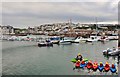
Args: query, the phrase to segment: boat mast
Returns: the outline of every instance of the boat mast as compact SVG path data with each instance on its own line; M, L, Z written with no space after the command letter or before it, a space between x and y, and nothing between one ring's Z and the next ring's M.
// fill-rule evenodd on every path
M71 18L69 22L69 26L70 38L72 35L72 29L71 24L72 26L72 21Z
M97 35L97 25L98 25L97 21L97 17L95 18L96 22L96 37Z

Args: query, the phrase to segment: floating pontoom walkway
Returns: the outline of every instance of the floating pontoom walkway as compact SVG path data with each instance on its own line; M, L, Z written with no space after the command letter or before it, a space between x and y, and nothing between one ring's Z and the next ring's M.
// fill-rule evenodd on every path
M77 60L74 58L70 61L75 64L75 68L74 66L73 70L78 69L82 69L80 68L84 69L84 68L88 69L88 72L89 74L91 69L93 72L96 72L98 69L100 73L101 72L102 74L102 72L106 72L106 73L110 71L111 71L112 74L116 73L117 75L118 70L117 69L117 65L115 64L109 64L107 61L104 65L102 62L99 63L95 61L96 62L93 62L87 59L88 58L81 60L83 61Z

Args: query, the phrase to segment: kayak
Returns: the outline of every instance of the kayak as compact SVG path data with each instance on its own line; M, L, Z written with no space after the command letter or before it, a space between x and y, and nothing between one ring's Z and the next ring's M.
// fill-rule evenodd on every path
M110 70L112 73L116 73L117 70L114 64L114 67L110 67Z
M80 64L80 68L82 68L86 67L87 63L88 62L83 61L85 62L83 62Z
M105 72L108 72L110 70L110 66L109 65L104 67Z
M77 60L74 58L71 60L71 62L76 63ZM86 58L84 59L82 60L86 62L89 60Z
M97 71L98 67L98 64L96 62L93 64L93 68L92 66L93 71Z
M84 59L82 60L86 62L89 60L86 58Z
M81 65L79 64L75 64L76 67L79 67Z
M76 62L75 66L76 68L80 68L80 62Z
M71 62L76 63L77 60L75 58L71 60Z
M102 72L104 68L103 64L101 67L99 64L98 68L100 72Z
M86 64L88 65L86 65L88 69L90 69L94 66L92 64L88 63Z
M116 73L117 69L115 68L110 68L110 70L112 73Z

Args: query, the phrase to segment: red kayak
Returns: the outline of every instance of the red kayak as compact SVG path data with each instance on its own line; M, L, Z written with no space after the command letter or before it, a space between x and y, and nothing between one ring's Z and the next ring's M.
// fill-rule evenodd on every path
M76 68L80 67L80 62L76 62L75 67L78 67Z
M93 66L92 70L93 68L93 71L97 71L98 67L98 63L96 62L94 62Z
M93 64L90 62L87 63L87 68L90 69L94 68L93 67Z
M107 63L104 67L105 72L108 72L110 69L110 65L108 64Z

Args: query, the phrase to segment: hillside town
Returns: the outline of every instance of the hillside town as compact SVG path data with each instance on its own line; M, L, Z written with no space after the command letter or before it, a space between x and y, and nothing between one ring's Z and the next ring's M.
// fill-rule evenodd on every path
M25 28L16 28L11 25L4 25L6 26L2 25L0 27L0 33L2 33L2 35L10 35L23 36L32 34L33 35L46 35L53 36L57 35L55 36L63 35L70 36L74 36L87 35L94 34L96 31L97 29L98 34L102 32L105 32L107 34L111 34L116 32L118 28L119 29L120 29L120 25L116 24L96 24L98 25L94 24L84 24L76 23L78 24L70 23L55 23L53 24L45 24L38 26L31 27Z

